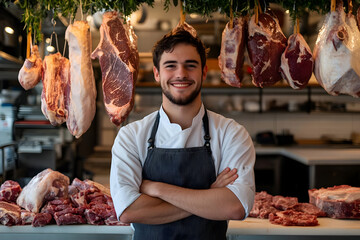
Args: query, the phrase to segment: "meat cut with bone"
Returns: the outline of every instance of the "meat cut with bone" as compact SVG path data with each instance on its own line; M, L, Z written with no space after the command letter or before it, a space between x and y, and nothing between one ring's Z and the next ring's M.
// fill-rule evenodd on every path
M69 44L70 75L71 75L70 81L68 86L66 86L65 94L68 104L66 107L67 113L66 123L68 129L72 135L78 138L88 130L95 115L96 109L96 97L97 93L90 55L92 49L91 44L90 27L86 21L75 21L74 23L69 25L65 33L65 37Z
M279 24L277 18L267 13L261 13L258 17L258 23L255 22L255 15L252 16L248 25L248 31L249 33L247 46L250 60L253 66L252 82L255 86L259 87L270 86L282 79L279 69L281 64L281 56L285 49L287 42L286 38L282 32Z
M338 4L336 10L327 14L325 21L318 35L314 49L315 66L314 71L315 76L320 85L331 95L347 94L356 97L360 97L360 33L355 18L351 13L347 14L344 12L342 4Z
M112 122L118 126L124 121L132 109L134 101L134 87L137 77L139 62L139 57L137 49L137 38L132 28L129 24L123 24L124 20L120 18L116 12L106 12L103 16L103 21L100 30L101 38L97 47L90 56L93 58L98 58L99 60L102 73L102 83L105 108Z
M40 54L38 50L38 46L34 45L31 49L31 53L30 57L26 59L22 67L19 72L18 76L18 80L22 87L26 90L28 90L35 87L40 81L42 76L42 61L40 57Z
M53 125L60 125L66 121L67 111L67 104L66 89L69 85L70 77L70 63L68 59L64 57L63 58L59 52L54 54L46 56L43 62L43 67L44 71L42 76L43 88L41 96L41 108L44 115L50 122Z
M234 18L233 22L233 26L234 27L230 28L230 22L228 23L223 31L222 36L221 50L218 58L219 62L219 66L221 70L221 76L225 83L231 86L236 87L241 87L241 83L242 75L243 71L242 70L244 59L245 42L247 37L246 18L242 17Z

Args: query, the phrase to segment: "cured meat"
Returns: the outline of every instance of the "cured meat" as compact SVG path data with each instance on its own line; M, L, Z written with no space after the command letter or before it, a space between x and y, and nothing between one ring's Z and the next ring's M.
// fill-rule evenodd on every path
M16 224L21 224L21 217L20 213L21 211L20 207L15 204L6 202L4 201L0 201L0 224L7 226L18 225Z
M246 18L240 17L238 18L234 18L233 23L233 28L230 28L229 23L228 23L223 31L222 36L221 50L218 58L219 62L219 66L221 70L221 75L224 82L231 86L237 87L241 87L241 83L243 71L242 69L244 60L244 54L247 30L246 27Z
M248 24L248 33L249 31L247 46L250 60L253 66L252 82L255 86L260 87L269 86L274 84L282 78L279 70L281 63L281 56L285 49L286 48L287 40L282 32L277 18L267 13L261 13L258 17L258 25L255 21L255 16L252 16Z
M41 172L31 179L31 181L24 187L17 200L17 204L23 208L29 211L37 213L42 206L45 201L50 201L54 199L63 198L68 198L68 192L69 178L59 172L50 169L46 169Z
M68 59L64 57L63 58L59 52L54 54L46 56L44 59L43 66L44 71L42 76L43 88L41 96L41 108L44 115L50 122L54 126L62 124L66 121L67 111L67 99L65 95L70 81L70 63Z
M132 109L134 102L134 86L137 78L139 63L139 57L137 49L137 37L134 33L132 27L128 24L123 24L123 19L119 18L117 12L106 12L103 16L103 21L100 30L101 39L97 47L91 55L93 59L98 57L102 73L102 84L105 108L112 122L118 126L124 121Z
M276 213L271 213L269 216L269 221L273 224L278 224L286 226L315 226L319 224L315 215L305 214L307 213L298 212L291 210L288 210L284 211L280 211Z
M360 97L360 43L359 45L360 33L355 18L352 14L345 14L342 5L342 0L341 3L337 7L336 11L331 12L327 14L325 21L318 35L314 49L315 66L314 70L315 76L320 85L331 95L347 94L356 97Z
M69 59L71 64L70 69L71 80L66 87L65 94L68 104L66 105L67 115L66 121L68 129L72 135L78 138L88 130L94 118L96 110L96 96L97 94L91 60L90 56L92 47L91 44L90 27L86 21L75 21L74 23L69 25L65 34L65 38L68 42L69 46Z
M12 203L16 203L16 200L22 190L20 185L16 182L11 180L7 180L1 185L0 190L0 201L4 201Z
M290 36L288 40L288 44L284 52L281 57L281 64L280 69L282 77L284 78L293 89L302 89L306 87L311 77L313 71L314 61L310 48L301 34L297 33Z
M30 57L26 59L22 67L19 72L18 76L18 80L22 87L26 90L28 90L35 87L40 81L42 76L42 62L39 51L38 52L38 47L39 46L35 45L31 47L31 53Z
M341 185L339 186L330 187L328 188L312 189L308 191L309 195L309 202L313 204L326 213L328 217L341 219L345 218L360 219L360 187L352 187L348 185Z

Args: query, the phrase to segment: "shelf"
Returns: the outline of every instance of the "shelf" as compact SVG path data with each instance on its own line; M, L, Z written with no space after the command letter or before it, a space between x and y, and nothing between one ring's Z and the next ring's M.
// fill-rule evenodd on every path
M31 129L54 129L58 128L58 126L54 126L47 120L28 120L24 121L18 121L14 122L14 128Z

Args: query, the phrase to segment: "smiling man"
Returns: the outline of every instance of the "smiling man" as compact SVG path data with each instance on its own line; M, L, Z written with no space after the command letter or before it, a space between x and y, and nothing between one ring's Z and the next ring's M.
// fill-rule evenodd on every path
M167 240L178 239L185 240L210 239L219 240L226 239L227 221L231 219L242 220L249 214L254 200L255 188L253 168L255 161L255 153L252 141L245 128L233 120L207 110L201 101L201 87L207 72L205 47L198 37L193 37L187 30L180 29L164 36L155 46L153 51L154 73L155 80L160 83L162 91L162 105L159 111L152 113L141 120L128 124L120 129L113 146L110 182L111 192L117 216L122 222L131 223L135 230L133 239L140 240L146 239Z

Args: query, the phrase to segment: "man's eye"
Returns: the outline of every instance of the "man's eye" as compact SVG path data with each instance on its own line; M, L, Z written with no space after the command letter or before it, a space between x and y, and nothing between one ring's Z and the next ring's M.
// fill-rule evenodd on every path
M186 66L188 67L186 68L188 68L192 69L198 67L196 65L190 64Z
M175 65L166 65L165 68L175 68Z

